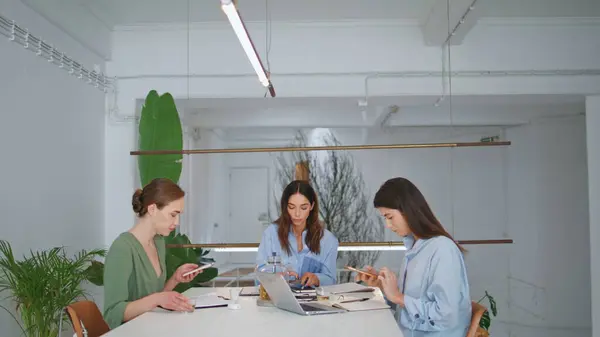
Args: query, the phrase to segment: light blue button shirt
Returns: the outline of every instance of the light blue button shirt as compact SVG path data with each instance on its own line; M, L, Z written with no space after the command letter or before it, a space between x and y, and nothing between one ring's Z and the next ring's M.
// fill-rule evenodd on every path
M446 237L440 236L429 239L420 239L415 242L413 236L404 237L404 243L407 248L398 283L400 291L404 294L405 307L400 309L397 315L399 325L405 337L465 337L470 324L471 314L471 302L466 268L462 254L454 242Z
M291 230L288 236L291 248L291 256L282 250L277 233L278 228L276 224L271 224L263 233L255 263L259 265L265 264L268 258L274 252L281 257L283 264L297 273L301 278L304 273L309 272L314 273L319 279L321 286L336 284L336 269L337 251L339 244L338 239L329 231L325 229L323 237L320 242L320 254L315 254L310 251L306 243L306 230L302 233L303 247L301 251L297 251L297 241Z

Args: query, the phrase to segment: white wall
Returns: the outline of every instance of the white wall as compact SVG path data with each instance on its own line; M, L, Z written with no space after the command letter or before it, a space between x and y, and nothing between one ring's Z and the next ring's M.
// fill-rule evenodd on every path
M589 232L585 119L582 115L564 118L542 119L530 125L508 130L507 136L513 143L508 152L508 205L509 235L516 241L509 251L508 265L497 266L491 261L479 261L491 270L508 268L508 286L505 293L497 292L497 299L503 302L510 298L510 306L498 309L504 311L495 325L495 332L511 333L516 336L591 336L590 295Z
M104 248L103 216L104 200L104 94L100 91L44 60L17 44L1 38L0 45L0 88L0 100L2 107L2 121L0 125L0 148L4 158L0 170L3 194L0 209L3 219L0 229L0 238L9 241L19 256L30 251L64 245L70 250ZM89 67L101 61L16 0L1 0L0 12L30 30L32 34L43 37L78 61ZM0 322L4 336L17 336L20 332L12 319L2 310ZM95 294L100 289L92 289Z

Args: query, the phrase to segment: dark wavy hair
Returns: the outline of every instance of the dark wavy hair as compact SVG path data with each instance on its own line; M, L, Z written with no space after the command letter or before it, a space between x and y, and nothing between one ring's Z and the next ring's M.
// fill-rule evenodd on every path
M278 226L278 236L281 247L289 256L291 253L291 248L288 236L291 228L292 222L288 210L288 203L291 196L297 193L301 194L308 199L309 202L313 207L307 219L306 229L307 231L305 242L312 253L320 254L320 242L324 234L324 229L319 219L319 210L317 196L313 188L307 181L299 180L295 180L286 186L282 194L280 205L280 216L275 222Z
M419 238L427 239L438 236L444 236L455 242L461 252L467 252L444 228L434 214L420 190L410 181L404 178L399 177L387 180L379 189L374 198L374 208L381 207L398 210L404 217L412 233Z

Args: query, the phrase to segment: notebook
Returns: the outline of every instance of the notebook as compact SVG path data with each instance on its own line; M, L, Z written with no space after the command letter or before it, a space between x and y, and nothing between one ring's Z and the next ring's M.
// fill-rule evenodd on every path
M195 309L225 307L231 302L219 296L215 293L210 294L202 295L190 298L191 300L195 300ZM173 311L175 310L165 308L159 305L158 309L169 311Z
M333 307L346 310L351 312L373 310L388 309L392 308L385 302L380 300L370 299L364 300L352 301L336 303L332 304L332 308Z
M228 305L230 301L223 298L223 297L219 296L215 293L205 295L201 295L193 298L195 301L195 308L198 309L205 308L224 307Z

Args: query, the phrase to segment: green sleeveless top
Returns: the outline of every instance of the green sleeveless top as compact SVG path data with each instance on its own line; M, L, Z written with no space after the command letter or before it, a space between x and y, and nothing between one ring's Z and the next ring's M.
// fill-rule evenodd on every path
M158 277L156 272L142 245L136 237L129 232L124 232L117 237L109 249L105 259L104 276L104 319L112 330L122 324L126 305L131 302L163 290L166 280L165 247L165 242L163 237L159 235L155 236L155 241L161 268L161 273Z

